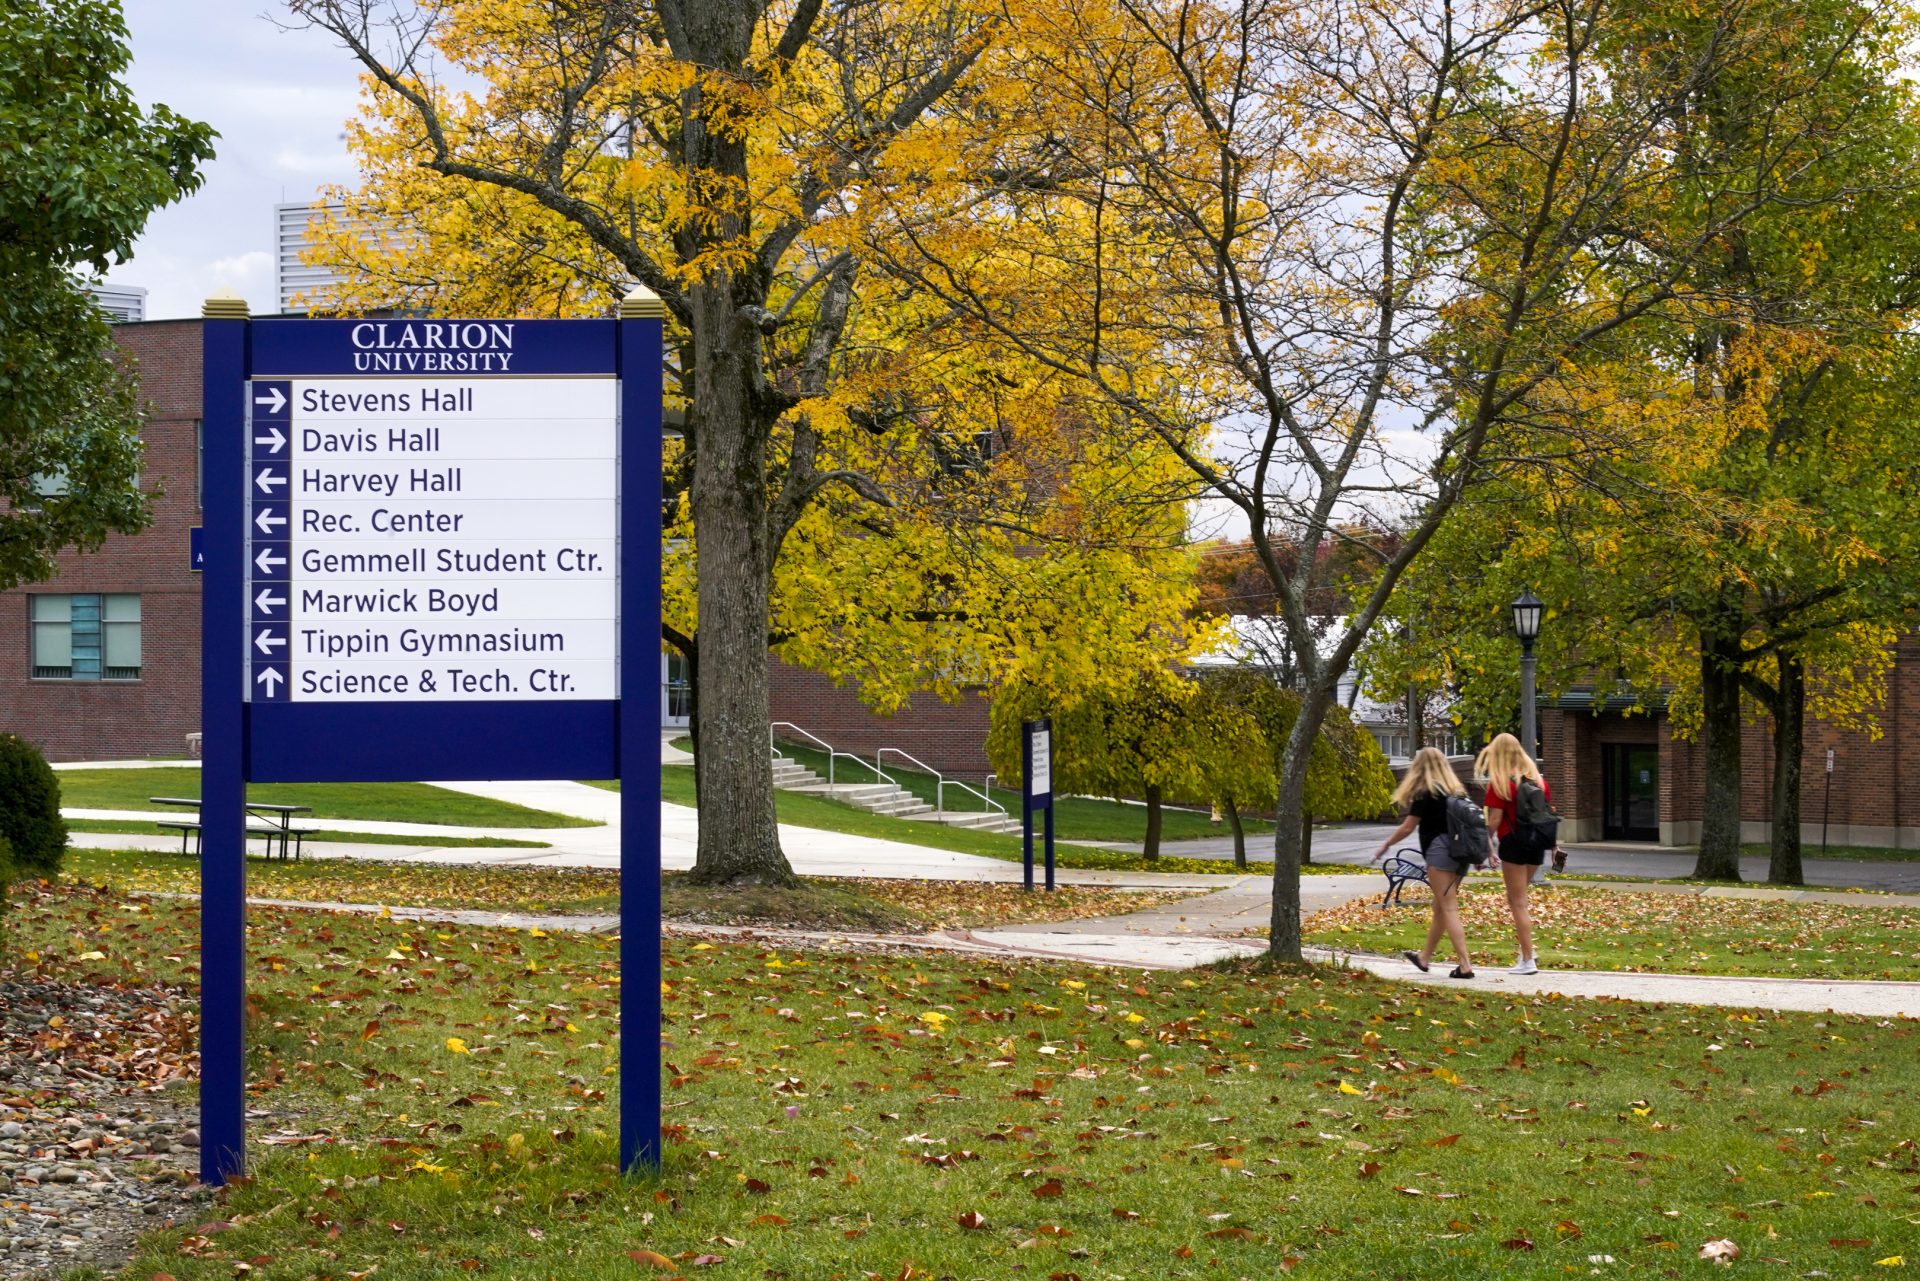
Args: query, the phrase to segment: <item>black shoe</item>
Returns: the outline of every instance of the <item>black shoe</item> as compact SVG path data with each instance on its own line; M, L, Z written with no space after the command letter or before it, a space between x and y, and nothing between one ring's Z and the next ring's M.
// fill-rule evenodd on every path
M1421 960L1418 953L1414 951L1405 951L1402 956L1410 963L1423 973L1430 972L1430 966Z
M1459 979L1471 979L1476 977L1475 972L1470 970L1463 971L1460 967L1456 966L1449 974L1449 977Z

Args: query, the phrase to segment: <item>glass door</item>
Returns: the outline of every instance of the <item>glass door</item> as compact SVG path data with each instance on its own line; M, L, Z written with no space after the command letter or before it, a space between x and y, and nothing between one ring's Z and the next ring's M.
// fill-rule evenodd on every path
M1603 749L1603 838L1613 840L1658 841L1659 837L1658 806L1659 751L1656 745L1624 744L1604 744Z

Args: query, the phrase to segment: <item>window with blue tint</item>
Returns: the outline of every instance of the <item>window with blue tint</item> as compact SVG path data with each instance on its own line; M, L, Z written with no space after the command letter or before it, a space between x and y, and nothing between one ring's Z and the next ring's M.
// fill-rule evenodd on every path
M141 677L141 597L136 594L36 594L29 596L32 674L37 678L83 680L132 680Z

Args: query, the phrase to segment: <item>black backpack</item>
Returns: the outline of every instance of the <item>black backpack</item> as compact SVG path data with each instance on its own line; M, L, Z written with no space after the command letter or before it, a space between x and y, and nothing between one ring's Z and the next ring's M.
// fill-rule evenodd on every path
M1517 784L1514 801L1514 823L1511 831L1505 839L1511 850L1528 855L1543 854L1555 848L1560 817L1553 809L1540 783L1532 779L1520 779Z
M1452 859L1462 864L1481 865L1490 857L1491 839L1482 808L1466 796L1447 796L1446 801L1447 833L1449 841L1449 853Z

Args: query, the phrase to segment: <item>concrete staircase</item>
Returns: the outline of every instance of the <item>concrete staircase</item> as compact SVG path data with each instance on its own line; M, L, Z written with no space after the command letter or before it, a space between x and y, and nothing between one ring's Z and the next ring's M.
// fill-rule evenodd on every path
M777 788L827 797L888 817L941 823L950 826L994 833L1018 832L1022 828L1019 820L993 810L939 811L899 784L882 781L859 783L837 782L831 785L811 769L775 751L773 758L773 781ZM977 799L960 793L969 802Z

